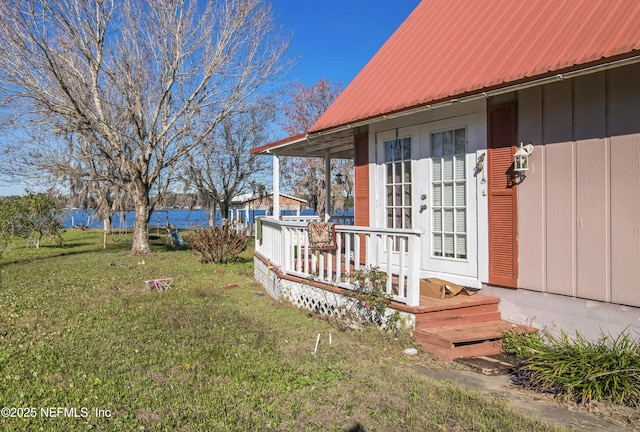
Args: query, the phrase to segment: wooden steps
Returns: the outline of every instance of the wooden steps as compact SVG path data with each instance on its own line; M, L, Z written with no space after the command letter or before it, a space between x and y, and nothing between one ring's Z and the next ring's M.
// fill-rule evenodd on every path
M413 333L414 339L422 344L427 352L439 358L449 361L461 358L491 355L502 353L502 334L513 330L528 333L535 329L501 320L498 305L500 299L477 294L473 296L459 296L449 299L440 300L421 297L421 312L416 314L416 327Z

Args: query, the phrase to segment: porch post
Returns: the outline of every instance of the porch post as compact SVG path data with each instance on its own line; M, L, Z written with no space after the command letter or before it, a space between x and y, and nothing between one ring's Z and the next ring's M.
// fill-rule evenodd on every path
M325 153L325 208L324 221L327 222L330 220L331 209L330 208L331 199L330 195L331 191L331 172L330 154L328 149Z
M280 196L279 187L280 170L279 167L279 158L276 154L273 157L273 194L272 198L273 204L273 217L276 219L280 219L280 205L279 194Z

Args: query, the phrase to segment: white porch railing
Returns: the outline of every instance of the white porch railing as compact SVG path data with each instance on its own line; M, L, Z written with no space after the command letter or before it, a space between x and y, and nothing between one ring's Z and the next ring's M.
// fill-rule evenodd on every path
M340 225L336 225L337 251L314 251L310 249L306 223L295 221L281 221L269 218L262 218L261 239L256 239L256 251L285 273L351 289L350 277L356 270L376 267L387 273L386 293L392 296L394 300L413 306L419 306L421 241L422 231L402 229L388 229Z

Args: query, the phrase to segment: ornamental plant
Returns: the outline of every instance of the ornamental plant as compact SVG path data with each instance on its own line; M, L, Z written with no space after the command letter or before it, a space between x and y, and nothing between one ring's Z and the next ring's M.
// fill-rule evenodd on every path
M345 293L355 300L343 311L343 315L348 315L350 319L358 321L370 322L384 329L396 331L400 320L400 315L397 311L393 314L387 316L386 312L388 306L392 299L392 296L386 293L387 274L376 267L356 270L353 275L353 290L349 290Z
M564 332L557 338L547 332L542 332L526 335L508 333L503 336L504 351L521 359L521 363L514 375L513 382L537 391L551 393L572 399L577 402L604 401L634 407L640 407L640 347L637 340L627 330L616 337L604 335L596 341L590 341L578 334L572 339Z

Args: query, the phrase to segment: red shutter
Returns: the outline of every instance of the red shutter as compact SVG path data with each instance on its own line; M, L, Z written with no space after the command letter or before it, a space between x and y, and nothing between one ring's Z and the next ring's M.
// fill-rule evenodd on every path
M489 142L488 159L488 194L489 216L489 284L516 288L518 276L517 241L517 188L515 184L513 169L513 155L516 149L516 131L517 123L515 103L508 103L488 108L488 138Z
M369 205L370 201L369 192L368 136L368 131L366 130L357 133L354 138L355 152L354 175L354 224L357 226L369 226ZM361 237L361 247L360 258L361 264L365 262L366 253L365 248L365 238L363 234Z

